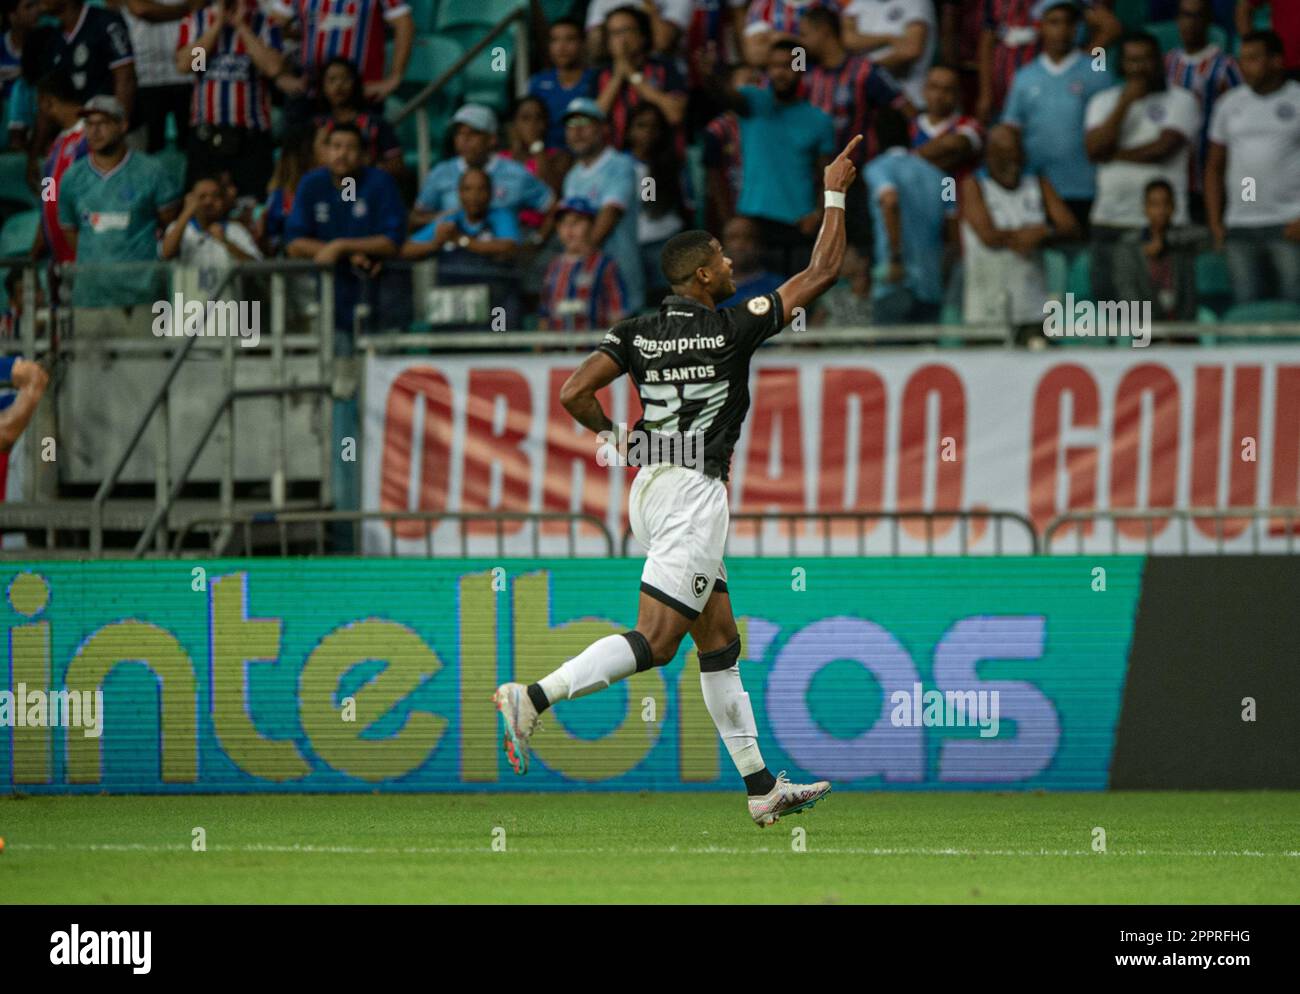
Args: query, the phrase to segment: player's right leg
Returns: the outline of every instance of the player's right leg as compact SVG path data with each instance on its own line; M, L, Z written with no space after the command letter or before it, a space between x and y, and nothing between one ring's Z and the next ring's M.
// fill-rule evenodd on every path
M725 566L721 566L708 603L689 631L698 651L701 688L706 706L724 744L745 784L750 816L761 827L772 824L782 816L810 808L832 788L829 782L821 781L811 784L792 784L783 773L773 778L759 749L757 728L749 695L745 692L738 665L741 647L727 586Z
M635 478L629 498L630 519L635 536L649 549L642 579L637 623L635 629L599 640L534 684L508 683L498 688L494 699L503 718L505 751L517 775L528 772L530 738L537 728L539 716L554 703L591 694L637 672L671 662L685 634L704 606L719 563L726 531L725 489L720 482L685 468L665 465L644 467Z

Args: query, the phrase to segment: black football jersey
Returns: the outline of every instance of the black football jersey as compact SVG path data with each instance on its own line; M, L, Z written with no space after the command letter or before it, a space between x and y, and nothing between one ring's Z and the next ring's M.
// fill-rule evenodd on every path
M670 294L655 314L629 318L613 326L598 347L631 376L641 399L644 414L634 427L643 443L640 459L635 443L629 446L629 463L671 462L691 466L726 482L732 453L749 407L749 361L760 344L783 329L783 305L777 292L749 299L737 307L715 310L690 298Z

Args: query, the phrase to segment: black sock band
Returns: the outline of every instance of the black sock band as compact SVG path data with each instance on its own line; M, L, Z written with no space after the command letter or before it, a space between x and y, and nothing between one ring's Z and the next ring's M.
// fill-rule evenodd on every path
M764 796L772 790L776 782L769 770L766 768L756 773L743 777L748 795L753 796Z
M627 640L633 651L636 664L636 672L642 672L649 669L654 665L652 651L648 641L642 633L634 629L623 633L623 637Z
M739 635L730 643L721 649L699 654L700 673L728 670L740 657L741 647Z
M543 712L550 707L550 703L539 683L534 683L527 686L527 693L531 701L539 714Z

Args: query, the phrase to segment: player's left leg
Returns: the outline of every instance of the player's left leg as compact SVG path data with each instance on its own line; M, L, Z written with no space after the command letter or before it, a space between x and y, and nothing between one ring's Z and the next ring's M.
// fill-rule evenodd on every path
M722 740L745 783L751 817L761 827L774 823L781 816L812 807L832 786L824 781L806 785L790 783L783 772L774 778L762 758L757 739L758 733L751 703L742 683L738 664L741 648L726 581L726 565L722 565L708 602L691 628L691 635L698 651L701 687L706 705Z

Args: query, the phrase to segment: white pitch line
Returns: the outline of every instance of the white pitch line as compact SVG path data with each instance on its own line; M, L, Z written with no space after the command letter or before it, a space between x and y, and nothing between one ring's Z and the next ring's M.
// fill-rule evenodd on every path
M1019 850L997 849L827 847L813 845L806 852L826 855L990 857L1105 857L1109 856L1222 858L1298 858L1300 851L1271 852L1215 850L1120 850L1098 854L1089 850ZM208 851L252 853L282 853L364 855L450 855L496 854L490 847L375 847L253 843L240 845L213 844ZM658 849L578 848L528 850L523 847L505 851L527 855L716 855L784 854L791 851L783 847L735 847L713 846L693 847L672 846ZM189 852L191 847L185 844L115 843L62 844L58 843L16 843L9 846L10 850L113 852Z

